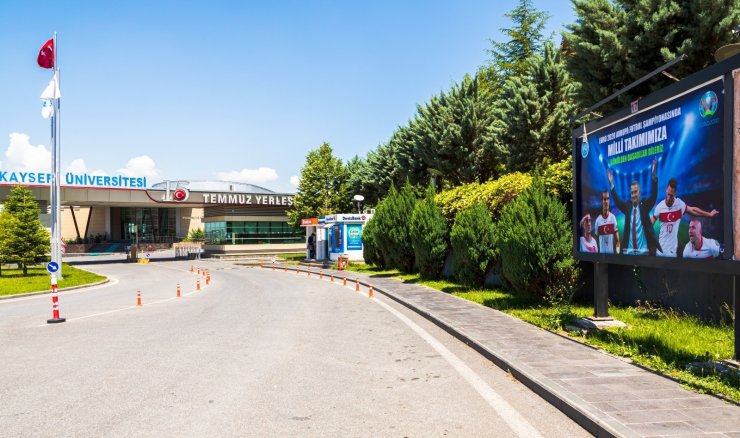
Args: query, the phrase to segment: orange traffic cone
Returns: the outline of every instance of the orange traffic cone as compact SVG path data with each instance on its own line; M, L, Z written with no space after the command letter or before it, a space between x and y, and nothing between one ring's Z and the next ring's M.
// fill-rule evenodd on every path
M332 271L330 278L330 280L333 284L334 280L334 276Z
M343 286L346 286L347 284L347 280L346 275L345 273L343 280Z
M359 279L356 279L356 287L355 291L358 292L360 291L360 288Z
M369 298L373 298L373 289L372 285L369 285L369 291L368 296Z
M320 270L320 279L323 279L323 270Z
M140 290L137 290L137 302L136 306L139 307L143 306L142 305L141 294Z
M210 275L209 273L206 277L206 285L210 285L211 279Z
M201 290L200 284L200 280L199 277L196 281L196 289L197 291Z
M176 297L180 298L181 296L181 290L179 282L177 285L176 296Z

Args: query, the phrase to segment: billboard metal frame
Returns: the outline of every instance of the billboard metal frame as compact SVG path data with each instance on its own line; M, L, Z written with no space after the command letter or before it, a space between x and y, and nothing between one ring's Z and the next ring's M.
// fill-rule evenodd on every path
M573 245L573 254L576 259L602 264L634 265L660 269L679 270L731 275L740 275L740 261L731 259L738 249L734 248L734 220L740 220L734 217L733 200L737 195L734 191L733 135L734 119L734 88L733 71L740 69L740 54L704 69L682 80L657 91L637 101L638 110L652 108L692 89L722 77L725 97L723 104L723 183L726 191L723 201L723 217L725 252L730 260L689 260L681 258L668 258L638 255L604 254L591 254L578 251L579 232L578 227L578 201L581 195L578 139L583 136L584 124L572 130L573 177L573 196L574 200L572 209ZM585 124L586 132L592 132L611 124L629 119L636 112L629 106L599 119Z

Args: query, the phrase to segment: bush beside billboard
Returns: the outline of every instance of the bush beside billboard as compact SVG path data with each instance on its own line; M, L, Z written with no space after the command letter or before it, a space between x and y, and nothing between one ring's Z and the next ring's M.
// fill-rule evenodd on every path
M576 235L574 253L579 259L596 260L593 255L603 255L602 259L610 262L642 264L648 259L661 259L664 267L667 259L733 259L732 249L739 246L725 240L739 232L729 229L734 211L725 209L727 197L732 196L733 186L726 186L725 165L726 126L732 119L727 117L725 85L722 75L711 79L668 97L653 105L618 119L584 126L574 140L575 172L574 210Z

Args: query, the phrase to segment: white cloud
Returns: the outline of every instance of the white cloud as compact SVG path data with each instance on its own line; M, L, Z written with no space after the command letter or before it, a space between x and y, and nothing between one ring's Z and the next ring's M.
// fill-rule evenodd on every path
M135 157L129 160L124 168L118 169L117 172L124 176L133 177L139 177L156 178L160 177L160 172L156 167L154 160L145 154L144 156Z
M225 181L246 182L246 183L261 184L268 182L277 180L278 178L277 172L274 169L262 167L257 169L244 169L240 171L220 172L217 175L218 179Z
M300 181L300 177L296 175L294 175L290 177L290 183L295 187L297 187L299 185Z
M67 167L65 172L72 172L70 173L82 174L86 173L92 175L99 175L104 176L109 174L105 171L100 169L94 170L90 170L87 166L82 158L74 159Z
M7 159L6 166L9 171L48 172L51 170L51 151L42 145L35 146L30 143L29 135L15 132L10 134L9 146L5 152L5 156Z

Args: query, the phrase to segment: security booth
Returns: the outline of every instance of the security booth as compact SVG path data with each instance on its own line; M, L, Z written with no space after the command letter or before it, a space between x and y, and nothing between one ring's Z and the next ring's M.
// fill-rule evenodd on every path
M301 220L300 227L305 228L306 250L306 259L317 258L318 253L316 249L318 246L318 240L322 230L320 228L319 222L319 218L305 218ZM310 257L312 256L308 242L311 235L314 235L315 240L314 243L314 257Z
M341 256L346 256L349 260L364 261L363 254L362 231L366 223L373 215L363 213L361 214L339 214L326 217L326 226L329 254L331 260L335 261Z

